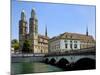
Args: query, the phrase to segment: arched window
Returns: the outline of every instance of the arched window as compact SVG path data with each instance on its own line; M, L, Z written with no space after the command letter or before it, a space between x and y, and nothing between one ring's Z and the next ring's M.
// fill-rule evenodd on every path
M70 40L70 47L72 50L72 40Z
M70 47L72 50L72 44L71 42Z
M68 44L65 44L65 48L68 48Z
M77 44L74 44L74 48L77 48Z

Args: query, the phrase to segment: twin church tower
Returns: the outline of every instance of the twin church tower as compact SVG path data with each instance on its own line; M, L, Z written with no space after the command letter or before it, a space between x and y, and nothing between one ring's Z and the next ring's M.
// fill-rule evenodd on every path
M29 20L29 33L27 32L28 28L26 18L25 12L24 9L21 13L21 20L19 22L19 38L20 52L22 51L23 45L26 39L28 39L30 42L32 53L48 53L48 39L49 39L47 35L47 27L45 30L45 35L42 35L38 34L38 21L34 8L31 10L31 16Z

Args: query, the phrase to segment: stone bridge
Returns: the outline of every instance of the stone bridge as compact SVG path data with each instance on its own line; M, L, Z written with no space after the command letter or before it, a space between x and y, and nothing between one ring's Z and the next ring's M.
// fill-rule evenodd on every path
M96 51L95 47L91 47L93 48L89 48L77 50L73 50L62 53L51 53L47 54L43 60L46 62L44 63L55 65L62 67L65 67L70 65L71 67L73 65L77 67L77 68L81 67L82 68L83 67L88 69L91 68L95 68L96 54L95 55Z

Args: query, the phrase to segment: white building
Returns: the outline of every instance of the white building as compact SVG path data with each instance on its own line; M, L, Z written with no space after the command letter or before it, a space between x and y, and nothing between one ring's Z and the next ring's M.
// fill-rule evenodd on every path
M52 52L63 52L71 50L77 50L83 48L91 47L95 46L95 41L92 36L88 35L79 34L75 33L71 33L65 32L67 33L64 33L58 36L54 37L49 40L49 51Z

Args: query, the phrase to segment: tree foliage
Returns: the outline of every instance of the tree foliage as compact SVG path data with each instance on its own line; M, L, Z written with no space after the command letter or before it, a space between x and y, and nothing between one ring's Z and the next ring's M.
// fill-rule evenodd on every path
M32 52L30 42L29 40L25 40L23 44L22 52L25 53L31 53Z
M17 39L13 39L11 42L11 47L15 48L14 49L14 50L18 50L19 48L19 43Z

